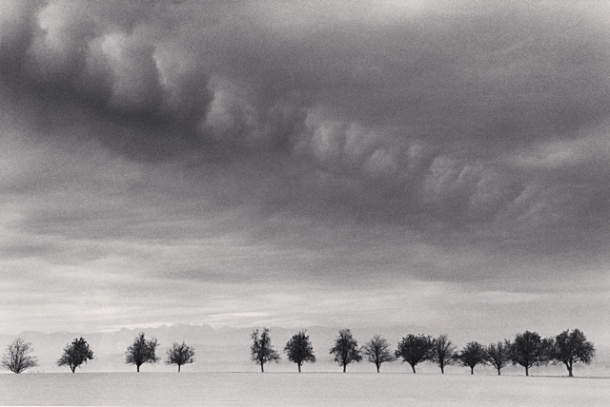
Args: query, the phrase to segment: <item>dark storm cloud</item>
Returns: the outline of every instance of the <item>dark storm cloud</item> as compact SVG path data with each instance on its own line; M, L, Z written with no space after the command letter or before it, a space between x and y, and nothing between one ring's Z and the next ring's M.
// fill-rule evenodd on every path
M405 5L395 2L131 2L3 2L1 64L3 109L29 138L51 145L54 159L63 154L88 158L100 145L108 151L98 165L65 159L65 165L36 166L12 179L10 189L19 196L62 188L73 198L56 206L25 208L24 230L34 233L57 233L74 238L130 237L143 239L193 237L244 232L254 241L261 239L285 247L321 247L320 241L352 248L379 239L404 248L420 242L449 251L448 259L466 250L485 254L478 265L415 261L409 272L438 279L483 276L497 259L488 253L514 254L516 264L540 255L586 253L597 255L607 246L609 170L610 50L605 2L498 3L494 2L422 2ZM380 225L389 227L391 236L367 237L366 231ZM116 163L119 169L104 178L97 175ZM207 216L227 217L227 222L200 221ZM393 259L406 262L398 248ZM315 231L336 237L331 243Z

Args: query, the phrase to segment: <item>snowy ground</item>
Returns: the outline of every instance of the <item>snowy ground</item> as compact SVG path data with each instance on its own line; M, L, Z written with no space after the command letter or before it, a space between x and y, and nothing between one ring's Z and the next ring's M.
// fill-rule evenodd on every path
M0 375L0 405L143 405L252 406L521 406L610 406L610 378L525 377L521 376L485 376L425 374L325 373L184 373L85 373Z

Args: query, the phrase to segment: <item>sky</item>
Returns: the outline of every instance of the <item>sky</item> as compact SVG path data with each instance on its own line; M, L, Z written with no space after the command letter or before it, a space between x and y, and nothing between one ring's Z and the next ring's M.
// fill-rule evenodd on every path
M578 327L595 343L610 344L610 30L608 1L338 1L60 1L0 0L0 330L5 334L26 330L96 332L179 323L231 326L334 327L405 326L405 333L468 335L474 340L502 340L529 328L547 336Z

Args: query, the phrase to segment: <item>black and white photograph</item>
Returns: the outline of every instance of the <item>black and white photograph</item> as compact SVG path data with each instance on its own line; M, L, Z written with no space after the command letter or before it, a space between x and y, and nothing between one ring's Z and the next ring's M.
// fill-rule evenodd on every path
M606 0L0 0L0 406L297 406L590 407L610 405L610 3Z

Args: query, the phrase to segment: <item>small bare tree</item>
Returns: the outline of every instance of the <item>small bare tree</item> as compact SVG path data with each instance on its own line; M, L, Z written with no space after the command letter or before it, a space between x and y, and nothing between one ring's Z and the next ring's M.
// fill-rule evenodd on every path
M448 335L445 334L440 336L432 341L431 350L431 355L430 360L436 363L440 368L443 375L445 366L450 365L454 359L455 347L449 339L448 341Z
M35 350L31 346L31 344L27 342L22 338L17 338L7 347L2 360L2 367L7 369L18 375L27 369L38 366L37 361L38 362L37 358L29 355Z
M340 330L339 335L335 341L335 345L330 350L330 354L334 354L334 359L339 365L343 367L343 373L345 373L347 365L353 362L358 362L362 360L362 357L358 348L358 344L349 329Z
M305 361L314 363L316 360L311 342L306 334L306 330L303 330L293 336L287 343L283 351L287 354L289 360L297 364L299 374L301 371L301 367Z
M181 369L181 366L186 364L193 363L194 359L195 349L185 344L183 341L182 344L177 343L173 343L172 347L167 351L167 358L166 363L167 365L176 364L178 367L178 373Z
M461 362L463 366L469 366L471 369L471 375L474 374L474 367L479 364L483 365L487 365L486 358L486 348L481 344L477 342L469 342L462 351L456 354L455 358Z
M379 336L375 336L361 348L361 353L366 356L369 362L374 363L377 369L377 373L379 373L381 364L385 362L390 362L395 360L395 357L390 350L390 346L387 342L387 340Z
M511 361L511 344L509 340L503 340L505 341L500 341L495 344L491 344L487 347L486 352L486 361L490 364L497 369L498 375L501 375L501 369L507 366Z
M262 374L264 371L264 364L273 361L278 362L280 358L279 354L274 350L271 341L268 328L263 328L263 330L260 334L258 329L254 331L251 335L254 344L251 347L251 355L252 361L260 365Z
M136 365L138 373L140 370L140 366L145 363L155 363L161 359L155 355L156 349L158 345L157 341L154 337L150 340L145 340L145 333L140 333L134 340L133 344L129 346L126 352L126 363Z
M87 361L93 359L93 352L90 348L89 345L85 339L81 337L82 338L75 338L72 343L67 345L62 356L57 362L58 366L69 366L72 372L75 373L76 368L81 366L83 363L87 363Z

